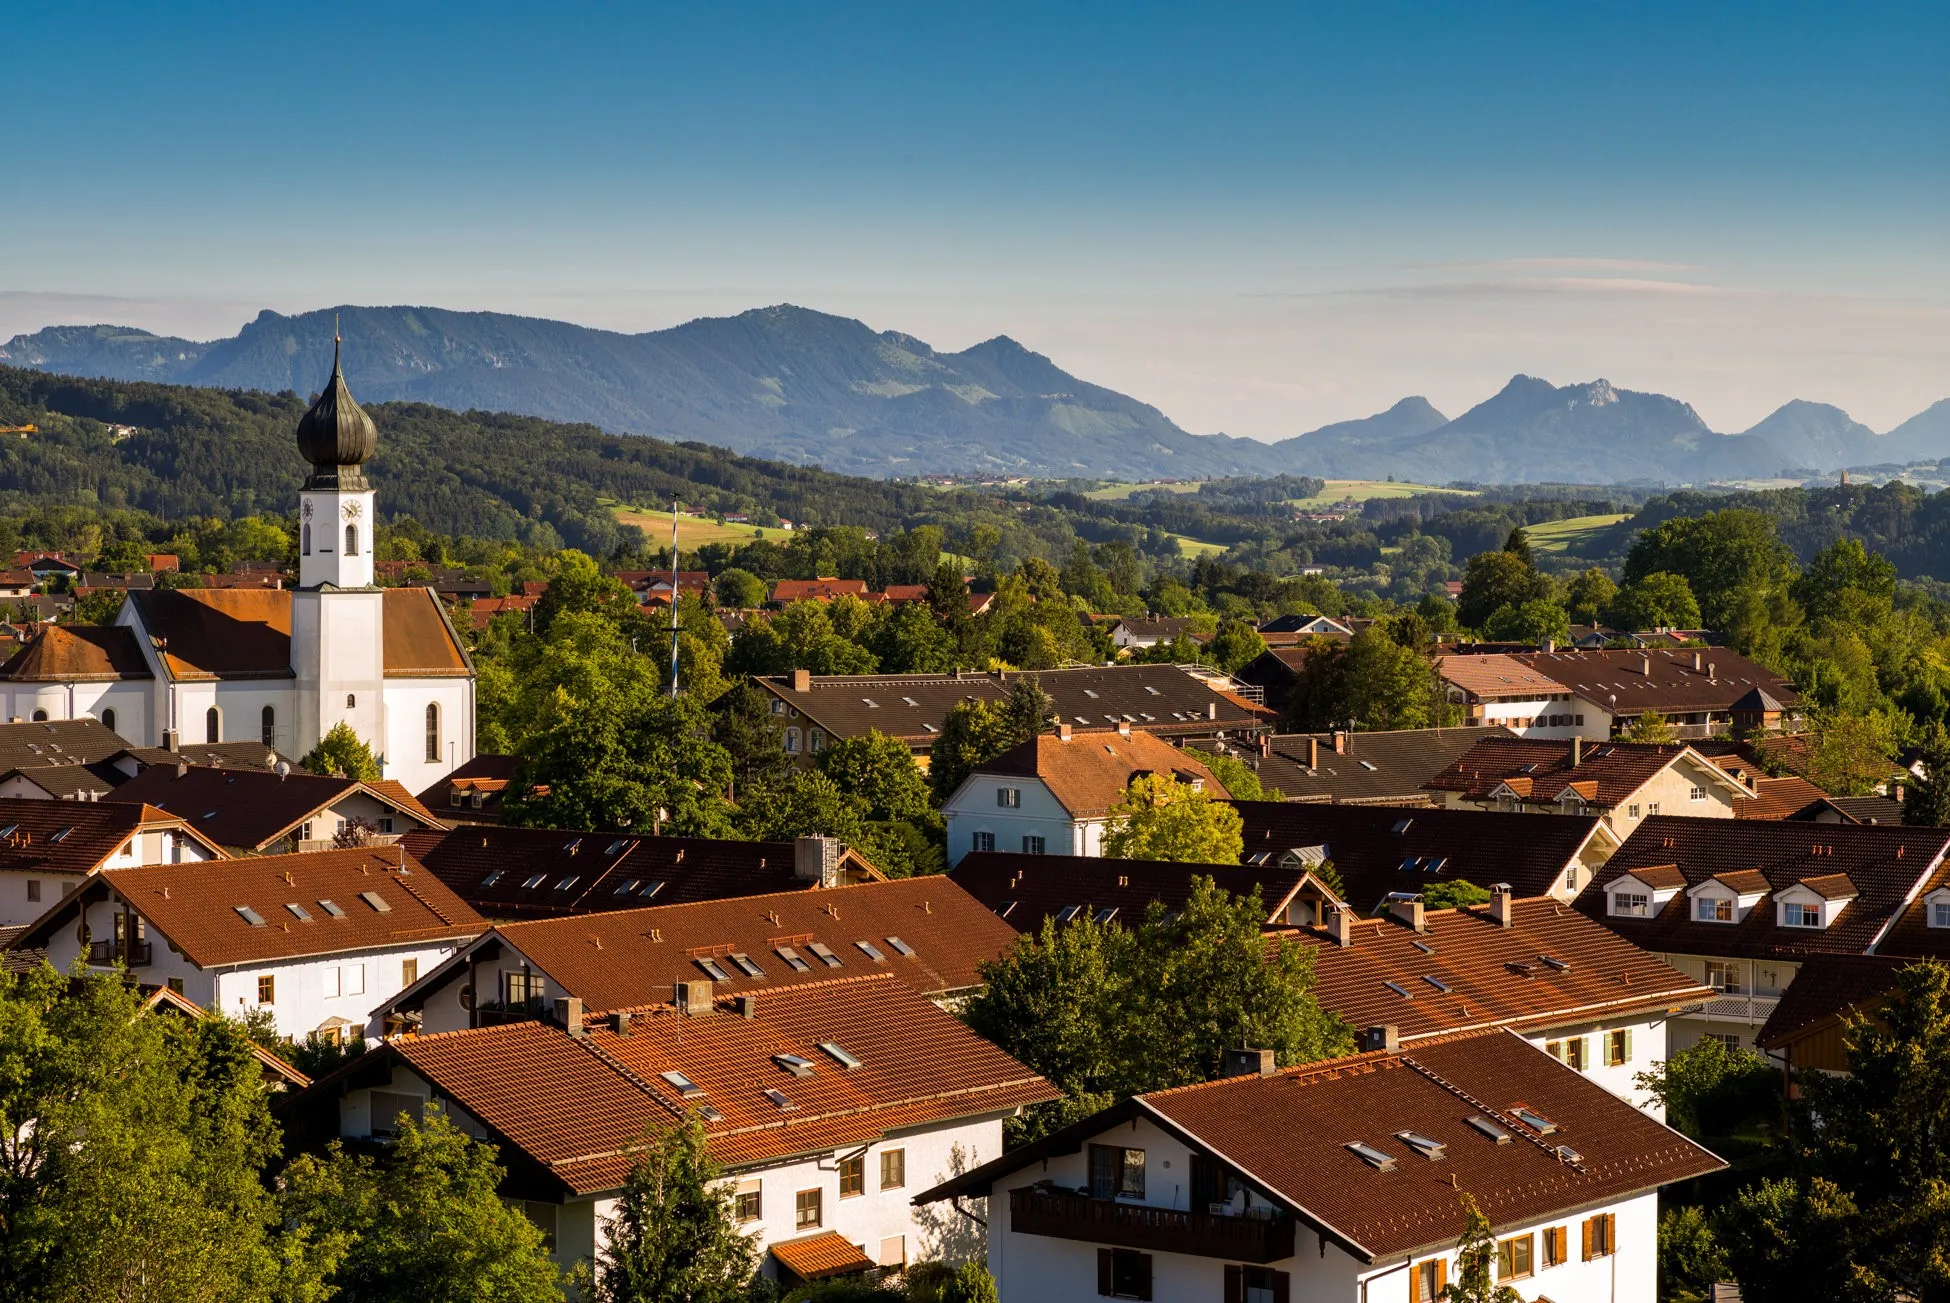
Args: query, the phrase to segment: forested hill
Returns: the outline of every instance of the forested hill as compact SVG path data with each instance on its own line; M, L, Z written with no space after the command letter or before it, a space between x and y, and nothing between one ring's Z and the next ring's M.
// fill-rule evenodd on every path
M1650 498L1639 511L1584 546L1590 556L1623 555L1638 532L1674 519L1730 508L1746 508L1766 513L1777 521L1781 538L1803 563L1840 539L1851 538L1887 558L1904 578L1950 581L1950 491L1927 493L1913 485L1893 482L1878 486L1838 485L1811 490L1801 488L1724 494L1678 493Z
M738 455L703 445L607 435L593 427L483 412L458 413L419 403L368 404L381 436L372 469L386 518L410 516L440 533L547 543L536 526L546 524L567 544L606 555L622 536L604 500L643 504L667 503L674 494L697 513L765 510L796 521L851 524L888 533L921 516L978 503L974 496L866 479ZM293 507L305 470L292 437L306 401L294 395L82 379L0 366L0 426L36 425L37 433L0 435L0 510L15 512L59 506L138 508L161 516L284 514ZM110 426L134 427L119 438Z

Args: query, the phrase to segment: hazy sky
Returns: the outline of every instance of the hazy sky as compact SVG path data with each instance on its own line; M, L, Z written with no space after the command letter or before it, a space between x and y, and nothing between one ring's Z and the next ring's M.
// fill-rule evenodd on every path
M47 324L109 321L204 338L230 334L262 307L292 312L347 301L508 310L633 331L784 301L851 315L954 350L1005 332L1085 377L1154 402L1187 429L1276 438L1380 409L1413 392L1455 415L1522 371L1561 383L1598 377L1687 399L1715 429L1741 430L1792 396L1832 402L1882 430L1950 393L1950 4L1058 4L1019 5L20 4L9 8L6 119L0 130L0 339Z

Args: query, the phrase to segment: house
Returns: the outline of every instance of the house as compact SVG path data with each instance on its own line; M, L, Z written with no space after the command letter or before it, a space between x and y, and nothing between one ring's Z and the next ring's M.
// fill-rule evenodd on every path
M337 838L356 835L372 840L390 839L409 831L444 826L399 784L388 779L370 783L298 772L284 773L212 768L180 763L174 766L152 765L103 796L104 803L144 803L187 819L202 834L234 854L257 855L319 850L333 847Z
M1315 999L1357 1028L1391 1026L1405 1047L1457 1033L1492 1028L1507 1028L1635 1106L1663 1118L1655 1097L1639 1086L1635 1076L1668 1057L1666 1029L1671 1016L1712 996L1710 989L1576 911L1546 897L1518 901L1501 883L1486 905L1427 910L1415 896L1392 901L1381 919L1357 919L1347 910L1330 912L1320 924L1284 933L1312 953Z
M1581 738L1559 741L1486 737L1425 785L1444 808L1601 816L1622 840L1642 819L1663 813L1705 818L1734 818L1737 801L1757 799L1752 786L1686 744L1585 743Z
M597 1017L573 996L555 999L548 1016L433 1034L397 1036L277 1107L296 1144L314 1148L339 1138L363 1145L390 1139L399 1116L437 1109L469 1134L493 1144L508 1173L500 1193L542 1227L555 1260L565 1267L599 1254L620 1192L646 1145L646 1133L697 1119L739 1227L760 1251L762 1272L784 1284L941 1257L967 1238L962 1220L911 1204L913 1191L1001 1153L1002 1120L1058 1094L1048 1083L885 970L770 987L725 999L708 982L664 984L647 999Z
M1755 792L1754 799L1740 798L1735 801L1735 817L1745 819L1791 819L1818 822L1857 822L1833 804L1828 794L1804 778L1796 775L1773 777L1757 774L1745 779Z
M998 851L965 854L948 877L1021 934L1037 934L1047 919L1065 923L1080 918L1135 926L1154 902L1169 910L1179 910L1191 898L1194 877L1210 877L1221 890L1242 898L1259 891L1269 927L1303 923L1325 917L1324 908L1340 904L1340 898L1301 864L1195 864L1068 855L1024 856L1016 852Z
M1950 891L1942 865L1950 831L1940 828L1660 817L1646 818L1608 863L1576 908L1714 990L1716 997L1676 1018L1670 1034L1675 1052L1707 1037L1750 1046L1806 963L1822 955L1878 955L1917 958L1950 957Z
M1347 903L1363 916L1379 910L1394 893L1420 894L1429 884L1466 881L1484 889L1495 883L1510 883L1518 898L1548 897L1565 902L1573 900L1617 849L1620 841L1601 818L1591 815L1544 820L1514 814L1325 803L1235 801L1242 819L1245 862L1264 864L1332 864Z
M1228 740L1195 746L1197 750L1222 749L1252 769L1264 788L1280 792L1287 800L1423 807L1433 803L1424 785L1485 737L1511 735L1499 726L1474 731L1456 728L1260 735L1255 745Z
M145 560L147 567L153 573L174 573L180 571L180 557L175 554L147 554Z
M502 801L520 757L483 753L477 755L442 779L418 794L417 799L423 806L438 810L441 818L449 824L495 824L499 822Z
M1235 676L1240 682L1259 689L1263 703L1278 716L1284 714L1293 694L1300 684L1307 662L1319 649L1317 643L1324 640L1322 635L1306 635L1297 643L1273 644L1240 669Z
M484 596L474 599L468 609L469 627L477 632L487 629L496 617L505 614L514 614L527 618L539 599L531 596L511 595L502 597Z
M793 842L732 841L685 837L633 836L477 825L406 834L407 851L477 910L496 920L547 918L881 881L884 877L853 850L825 837L805 837Z
M673 591L671 571L665 570L646 572L640 582L630 582L630 587L639 594L643 603L669 605ZM708 571L677 571L675 592L682 596L702 596L710 590L710 577Z
M62 897L74 890L91 874L141 865L198 862L225 858L225 852L182 817L143 805L0 798L0 927L31 924Z
M419 791L474 755L474 673L469 655L432 590L375 587L372 528L377 519L376 495L362 468L376 450L376 428L352 397L335 360L333 372L295 430L298 453L310 471L298 496L299 566L296 587L285 589L276 575L202 576L204 587L130 591L110 628L68 629L43 648L38 639L0 667L0 714L55 719L95 715L137 746L166 745L170 737L214 743L254 738L287 755L306 755L335 724L349 725L382 761L383 774Z
M1348 1058L1278 1069L1268 1051L1238 1050L1225 1080L1137 1096L918 1194L923 1205L987 1197L988 1263L1002 1297L1018 1303L1060 1303L1102 1297L1197 1303L1218 1299L1370 1301L1436 1299L1453 1271L1466 1190L1493 1219L1500 1282L1559 1303L1654 1303L1659 1188L1722 1169L1723 1161L1508 1031L1492 1030L1379 1048Z
M1881 955L1815 955L1806 960L1754 1039L1758 1048L1780 1060L1792 1094L1795 1090L1794 1074L1808 1070L1837 1074L1849 1072L1845 1035L1851 1017L1871 1016L1895 988L1898 972L1915 960Z
M1163 643L1169 643L1192 633L1195 622L1189 618L1155 617L1129 617L1117 619L1111 624L1110 635L1112 646L1120 652L1150 648Z
M1103 833L1111 811L1136 777L1162 773L1222 797L1229 794L1195 753L1125 725L1113 733L1077 733L1066 723L1054 733L1043 734L976 768L942 805L950 865L973 850L1101 856Z
M24 568L32 572L39 583L56 578L71 578L81 573L81 567L67 560L60 552L21 551L15 554L14 568Z
M1602 722L1608 731L1598 736L1615 736L1645 712L1663 716L1679 739L1703 739L1727 732L1769 732L1799 727L1800 698L1789 681L1753 661L1724 648L1688 649L1667 648L1639 650L1558 650L1515 653L1513 658L1568 688L1588 720L1585 736Z
M953 1005L981 986L980 964L999 956L1015 938L1013 930L960 888L940 877L922 877L536 920L500 922L447 964L429 971L380 1011L398 1026L439 1033L535 1016L558 997L578 999L591 1015L627 1010L668 999L675 983L705 983L718 995L768 995L796 985L883 973L936 1004Z
M1498 725L1522 737L1606 739L1611 736L1610 715L1587 709L1566 686L1507 654L1445 655L1437 659L1437 670L1446 701L1461 710L1465 727Z
M39 578L30 571L23 568L0 571L0 597L13 598L25 597L33 594L38 590Z
M53 765L88 764L107 759L128 748L128 742L103 722L91 715L74 719L30 721L22 718L14 718L0 725L0 769L29 768Z
M308 854L149 865L93 874L14 939L14 948L41 947L57 969L65 970L84 954L90 966L124 965L141 981L165 985L204 1008L238 1017L260 1009L273 1014L277 1035L299 1040L379 1033L373 1010L482 931L486 921L396 848L360 848Z
M1317 614L1292 614L1275 617L1261 623L1258 630L1263 634L1337 635L1343 638L1352 637L1354 626L1345 621Z
M770 601L774 607L783 607L797 601L828 601L841 596L865 597L869 591L866 580L823 577L809 580L780 579L774 583Z
M1270 712L1174 666L1141 664L1057 669L1030 673L1010 671L893 675L816 676L802 670L779 676L755 676L752 683L771 697L771 711L782 723L784 751L809 765L830 739L863 737L874 730L905 742L918 759L925 757L951 708L966 700L1002 702L1016 679L1028 677L1051 698L1053 722L1072 726L1077 731L1115 731L1120 725L1183 742L1257 732Z

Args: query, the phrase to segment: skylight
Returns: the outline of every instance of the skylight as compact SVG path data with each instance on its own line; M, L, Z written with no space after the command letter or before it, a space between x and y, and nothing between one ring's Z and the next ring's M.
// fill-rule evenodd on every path
M1538 955L1538 961L1547 967L1559 972L1568 971L1570 964L1566 961L1560 960L1548 955Z
M1364 769L1373 772L1378 771L1378 766L1371 762L1362 758L1359 762Z
M1403 860L1399 867L1400 871L1405 872L1413 872L1417 870L1421 863L1420 857L1408 857Z
M1447 1145L1432 1138L1415 1131L1404 1130L1396 1132L1396 1136L1422 1156L1432 1161L1440 1160L1444 1155Z
M808 949L827 966L831 968L837 968L842 966L842 962L838 955L823 943L815 941L808 944Z
M527 878L522 884L523 890L534 889L542 885L546 880L546 874L538 873Z
M391 913L391 905L375 891L363 891L359 893L359 898L377 913Z
M1509 1132L1486 1118L1479 1116L1472 1116L1464 1120L1467 1125L1498 1145L1511 1144L1513 1137Z
M346 917L345 910L333 901L329 899L321 899L316 902L331 917L337 919Z
M246 923L253 927L262 927L267 925L265 920L259 913L249 906L235 906L234 909Z
M293 916L302 921L307 922L313 921L312 916L301 903L292 902L284 906Z
M1584 1159L1582 1154L1566 1145L1558 1145L1555 1151L1561 1160L1571 1163L1578 1163Z
M829 1041L818 1042L818 1048L831 1057L848 1071L864 1066L863 1062L836 1043Z
M1013 900L1006 900L999 903L995 908L995 913L1001 918L1007 919L1020 902Z
M857 940L854 945L875 962L886 962L885 954L870 942L865 940Z
M1058 912L1056 916L1059 922L1073 921L1083 909L1083 905L1073 904L1062 907Z
M792 1110L796 1107L786 1095L775 1089L768 1089L763 1092L765 1098L773 1104L778 1110L785 1111Z
M645 884L639 893L642 898L649 898L656 896L666 885L664 881L652 881Z
M659 1073L660 1077L679 1092L685 1098L701 1097L705 1092L680 1071L672 1070Z
M1405 999L1413 999L1414 995L1408 988L1392 980L1384 981L1386 987Z
M505 870L497 868L487 873L484 877L481 884L484 887L489 887L494 885L505 875Z
M1162 695L1159 689L1153 686L1146 685L1145 690L1149 695L1158 696Z
M614 891L613 894L619 896L632 894L640 885L640 880L634 879L624 880Z
M876 709L879 708L879 703L871 698L862 697L862 700L867 707Z
M64 841L74 830L72 826L62 828L50 836L48 840L51 842L59 842Z
M714 959L707 957L696 958L695 962L713 981L726 982L731 980L730 976Z
M1450 993L1452 988L1442 980L1432 975L1425 975L1423 980L1438 991L1442 993Z
M699 1106L697 1112L702 1119L708 1122L718 1122L723 1120L723 1115L713 1105L705 1104Z
M905 957L913 957L916 953L913 948L898 936L889 936L884 939L897 953Z
M766 975L764 971L748 954L741 952L734 952L729 957L734 965L748 977L762 978Z
M1396 835L1404 835L1413 822L1412 818L1403 818L1392 824L1390 830L1391 834Z
M577 853L581 844L581 838L576 838L565 844L563 849L566 853L573 854Z
M1100 695L1097 691L1085 688L1084 691L1086 696L1092 699L1099 699Z
M1510 1111L1517 1119L1540 1134L1547 1135L1555 1133L1559 1128L1553 1121L1524 1106L1515 1106Z
M1098 909L1093 916L1093 921L1101 925L1108 923L1114 919L1118 912L1118 906L1109 906Z
M931 734L939 732L939 728L931 723L923 723L923 727L925 731Z
M1363 1142L1349 1142L1344 1147L1375 1169L1384 1172L1395 1170L1397 1161L1394 1157L1379 1149Z
M797 1055L782 1052L772 1056L775 1063L781 1068L797 1077L808 1077L814 1074L814 1065L811 1061Z
M627 843L625 839L618 839L611 842L607 848L605 854L613 856L617 854L624 848Z
M559 880L555 885L555 891L566 891L572 888L579 880L579 875L570 875Z
M777 946L775 952L793 971L802 972L810 971L810 965L792 946Z
M904 703L910 706L918 707L920 703L916 699L905 695L902 699Z
M1447 863L1447 857L1429 857L1423 864L1424 872L1439 873Z

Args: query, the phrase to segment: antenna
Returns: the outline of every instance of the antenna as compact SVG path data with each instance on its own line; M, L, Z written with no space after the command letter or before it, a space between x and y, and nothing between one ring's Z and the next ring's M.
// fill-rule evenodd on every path
M670 601L671 641L670 675L670 695L674 700L679 694L678 553L678 498L673 494L672 505L671 582Z

